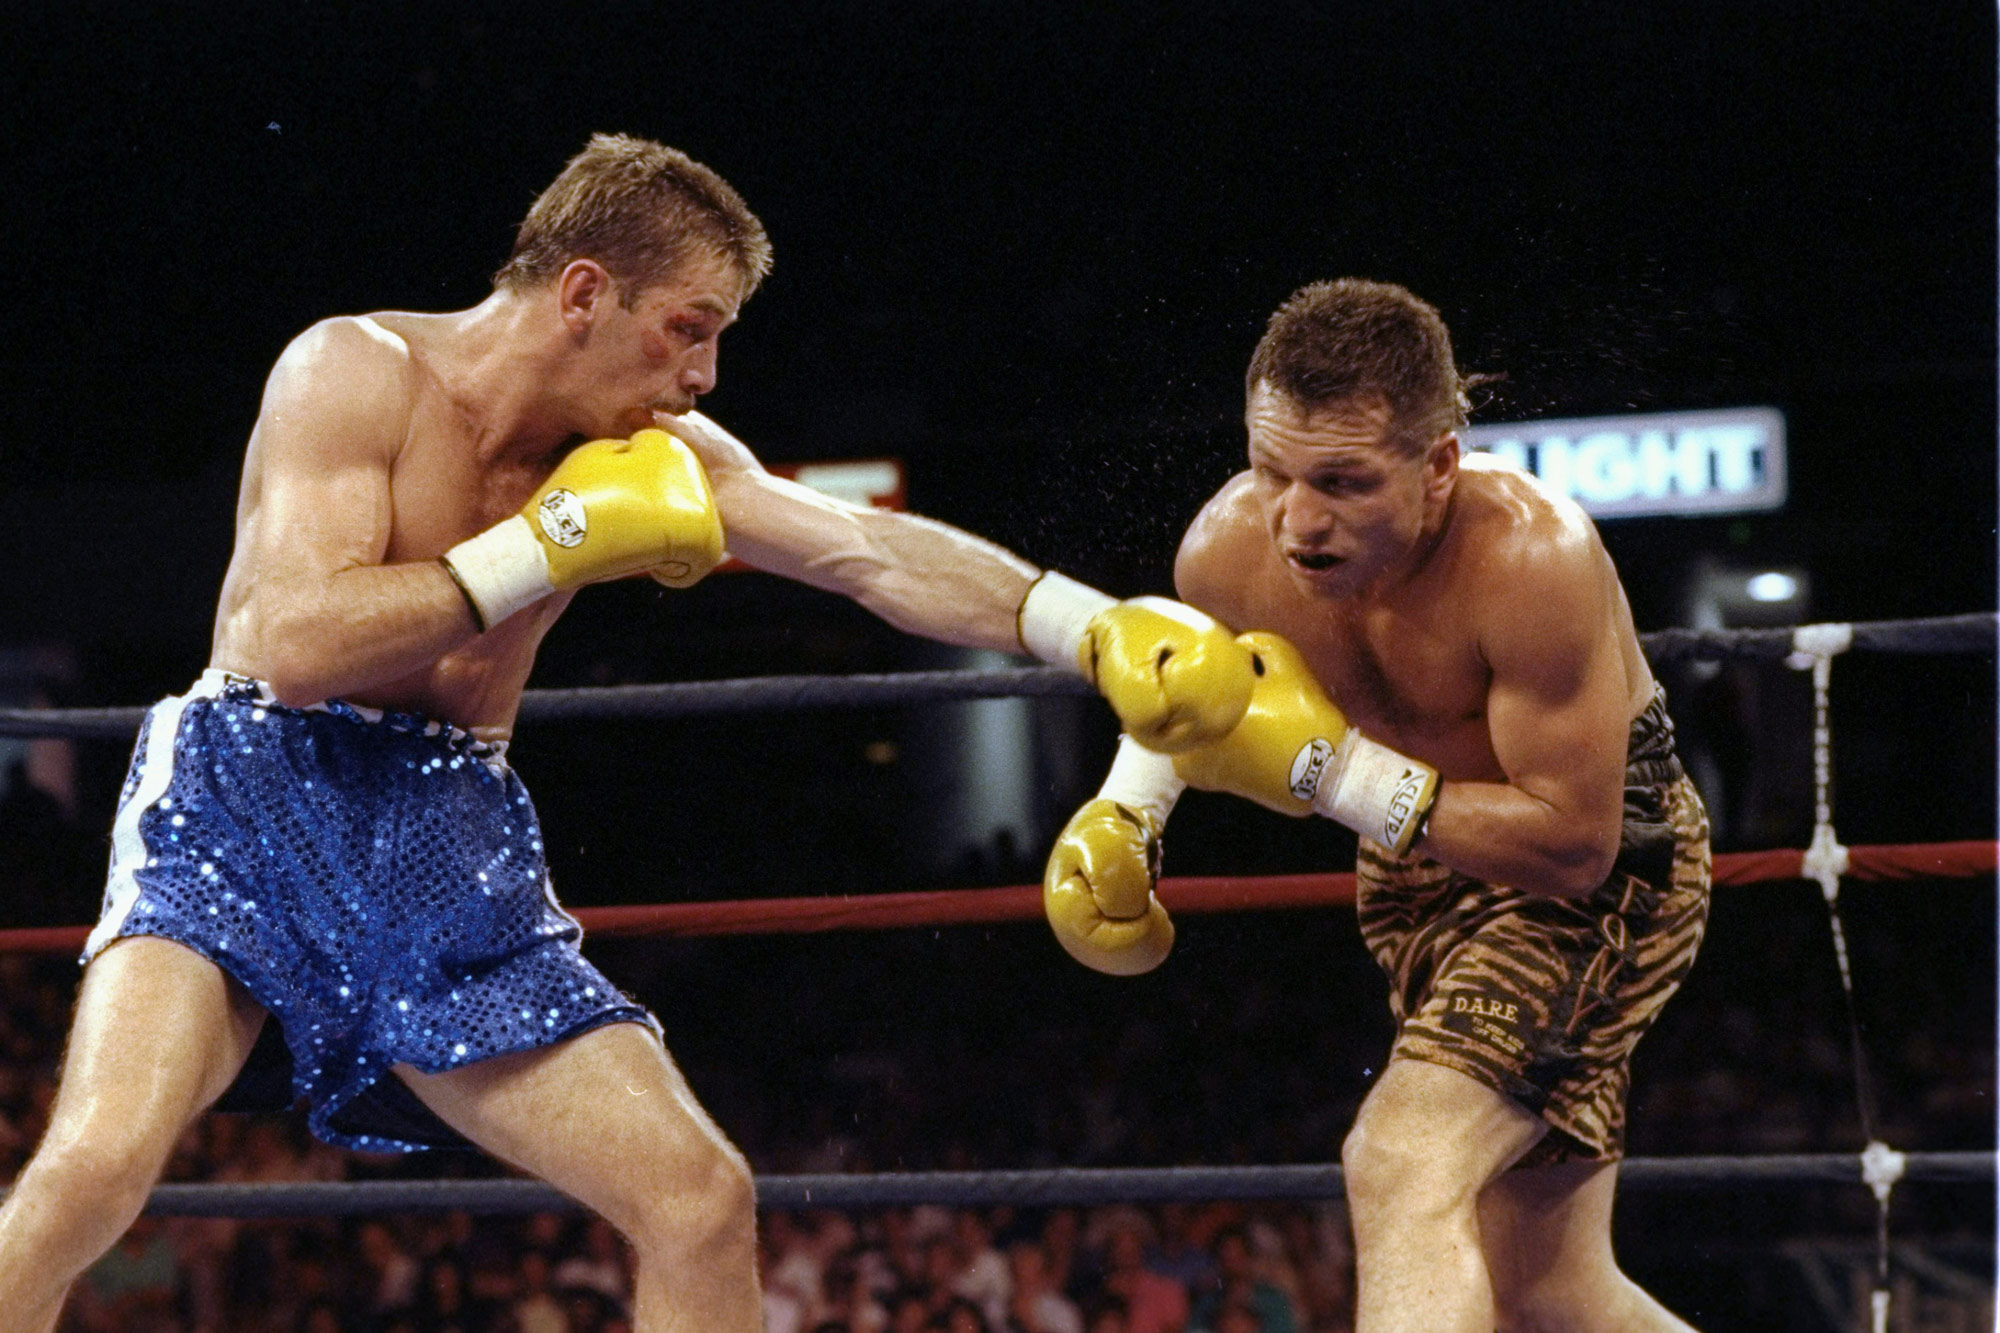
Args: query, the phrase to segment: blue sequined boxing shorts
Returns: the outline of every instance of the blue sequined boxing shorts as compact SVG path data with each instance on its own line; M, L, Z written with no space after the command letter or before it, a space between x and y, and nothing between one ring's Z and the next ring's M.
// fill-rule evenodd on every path
M233 975L272 1014L291 1059L290 1094L307 1098L314 1134L335 1145L380 1152L463 1145L389 1070L401 1063L432 1074L498 1055L548 1045L609 1022L658 1023L580 956L580 926L554 900L535 811L501 749L434 721L333 702L302 709L280 706L261 683L211 669L189 692L154 705L141 730L116 816L103 914L86 947L84 963L119 937L158 936L189 946Z

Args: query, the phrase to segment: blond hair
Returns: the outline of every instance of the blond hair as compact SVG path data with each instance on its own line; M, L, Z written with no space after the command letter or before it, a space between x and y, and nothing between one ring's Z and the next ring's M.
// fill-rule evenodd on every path
M726 260L739 272L746 298L771 268L771 246L762 224L722 176L677 149L633 136L597 133L535 201L520 227L509 260L493 276L495 288L522 289L550 280L576 259L587 258L601 264L621 288L620 302L629 307L640 291L670 277L690 257L700 255Z

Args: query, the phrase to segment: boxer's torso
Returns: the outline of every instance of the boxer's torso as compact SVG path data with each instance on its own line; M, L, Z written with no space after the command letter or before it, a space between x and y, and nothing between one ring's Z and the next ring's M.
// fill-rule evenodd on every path
M1271 630L1295 643L1332 699L1368 736L1433 764L1449 780L1503 781L1486 718L1493 673L1480 648L1484 629L1536 594L1532 576L1542 566L1523 555L1553 543L1555 525L1588 521L1563 512L1525 476L1478 467L1463 467L1443 530L1411 576L1393 587L1338 600L1312 596L1294 583L1258 515L1244 474L1224 486L1198 519L1179 566L1184 595L1239 631ZM1610 561L1592 531L1575 558L1590 562L1582 576L1605 579L1614 595L1616 652L1630 706L1627 719L1638 716L1652 697L1655 686L1637 640L1627 602Z
M401 438L388 444L388 534L380 565L429 562L457 543L515 514L552 471L562 452L525 458L481 438L479 404L465 401L452 384L454 317L395 312L346 321L369 337L342 339L348 356L401 359L399 382L407 400L395 405L403 423ZM412 673L346 695L352 703L424 714L490 737L509 731L541 638L571 599L567 593L549 597ZM270 552L283 559L284 539L249 541L252 525L258 524L265 473L261 421L249 444L237 514L237 545L218 610L212 664L257 676L255 649L232 629L232 618L249 595ZM356 374L357 383L380 382L380 374Z

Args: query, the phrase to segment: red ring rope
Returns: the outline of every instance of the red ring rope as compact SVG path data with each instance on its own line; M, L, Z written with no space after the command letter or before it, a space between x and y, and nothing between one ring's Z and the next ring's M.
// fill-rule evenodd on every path
M595 937L696 936L793 933L999 923L1041 919L1040 885L830 897L801 897L577 908L572 914ZM1186 914L1352 905L1355 875L1343 872L1252 877L1168 877L1159 882L1159 898L1171 913ZM1859 881L1962 878L1994 873L2000 844L1990 840L1938 843L1849 846L1848 879ZM1714 884L1735 886L1800 880L1803 852L1796 848L1718 854L1714 859ZM83 948L90 926L0 929L0 953L76 953Z

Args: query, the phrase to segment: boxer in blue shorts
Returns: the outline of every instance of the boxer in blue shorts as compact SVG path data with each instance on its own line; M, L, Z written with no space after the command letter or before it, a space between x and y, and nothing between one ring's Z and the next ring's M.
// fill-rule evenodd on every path
M135 1218L183 1128L235 1080L269 1016L282 1035L315 1132L336 1143L387 1151L467 1140L565 1190L618 1226L636 1250L636 1328L751 1332L760 1326L751 1177L741 1156L701 1109L664 1049L657 1024L579 956L577 926L554 902L533 807L503 752L539 642L581 584L643 573L685 587L731 552L750 564L853 597L901 628L966 645L1033 652L1093 678L1134 734L1166 748L1217 740L1240 720L1253 682L1250 653L1211 620L1173 602L1120 603L942 523L835 502L769 474L747 448L692 408L715 383L717 342L770 264L765 231L726 181L673 149L624 136L596 136L534 204L489 298L468 311L333 318L302 333L276 362L246 454L232 560L222 589L209 670L192 690L151 710L116 819L104 916L92 937L49 1130L0 1211L0 1333L48 1333L71 1283Z

